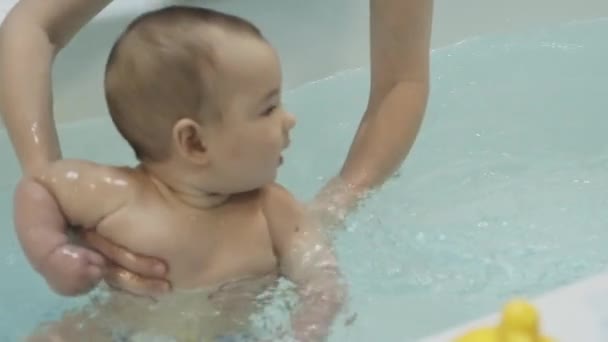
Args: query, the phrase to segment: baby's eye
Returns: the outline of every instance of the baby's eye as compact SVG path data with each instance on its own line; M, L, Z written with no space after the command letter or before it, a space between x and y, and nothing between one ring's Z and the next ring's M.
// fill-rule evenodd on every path
M272 114L275 110L277 107L278 106L274 105L269 107L262 113L262 116L268 116Z

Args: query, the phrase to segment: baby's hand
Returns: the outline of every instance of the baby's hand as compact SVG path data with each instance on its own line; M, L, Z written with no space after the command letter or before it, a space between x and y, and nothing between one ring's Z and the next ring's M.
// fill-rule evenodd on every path
M38 266L39 271L53 290L61 295L70 296L79 295L87 292L99 282L102 278L103 258L98 254L90 250L71 244L65 243L54 248L45 260L42 260Z

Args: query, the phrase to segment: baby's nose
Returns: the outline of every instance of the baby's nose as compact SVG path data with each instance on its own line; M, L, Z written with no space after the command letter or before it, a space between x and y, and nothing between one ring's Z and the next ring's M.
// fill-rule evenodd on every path
M285 127L288 132L290 130L295 126L296 122L296 117L292 114L290 112L286 112L285 121Z

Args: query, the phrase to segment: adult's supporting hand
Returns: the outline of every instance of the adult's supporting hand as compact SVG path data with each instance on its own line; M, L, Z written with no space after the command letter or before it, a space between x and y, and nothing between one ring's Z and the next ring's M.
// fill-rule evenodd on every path
M61 295L72 296L84 294L96 286L103 277L110 285L138 295L153 296L164 293L170 289L169 282L165 278L167 269L161 260L133 254L103 238L91 230L80 229L76 232L86 243L100 251L102 255L77 244L69 239L66 227L67 223L55 199L45 187L31 179L25 178L17 186L14 199L15 207L14 213L17 236L30 263L44 278L52 290Z
M165 293L171 289L171 283L165 278L168 270L165 264L160 260L150 257L135 254L105 238L94 231L90 230L82 230L77 233L86 244L97 250L107 259L105 264L104 275L104 279L109 285L134 294L144 296L154 296Z
M14 199L14 217L16 232L24 252L31 265L43 276L50 288L60 295L71 296L85 293L97 285L101 279L104 265L102 256L94 252L76 245L70 242L65 230L66 222L59 207L54 198L46 188L32 179L24 178L16 188Z

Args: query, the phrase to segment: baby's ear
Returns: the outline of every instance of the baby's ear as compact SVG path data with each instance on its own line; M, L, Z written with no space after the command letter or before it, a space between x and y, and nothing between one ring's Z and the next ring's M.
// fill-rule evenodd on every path
M181 119L174 125L172 135L172 141L175 151L180 157L197 164L202 165L208 163L208 157L207 148L205 145L200 124L193 120L188 118Z

